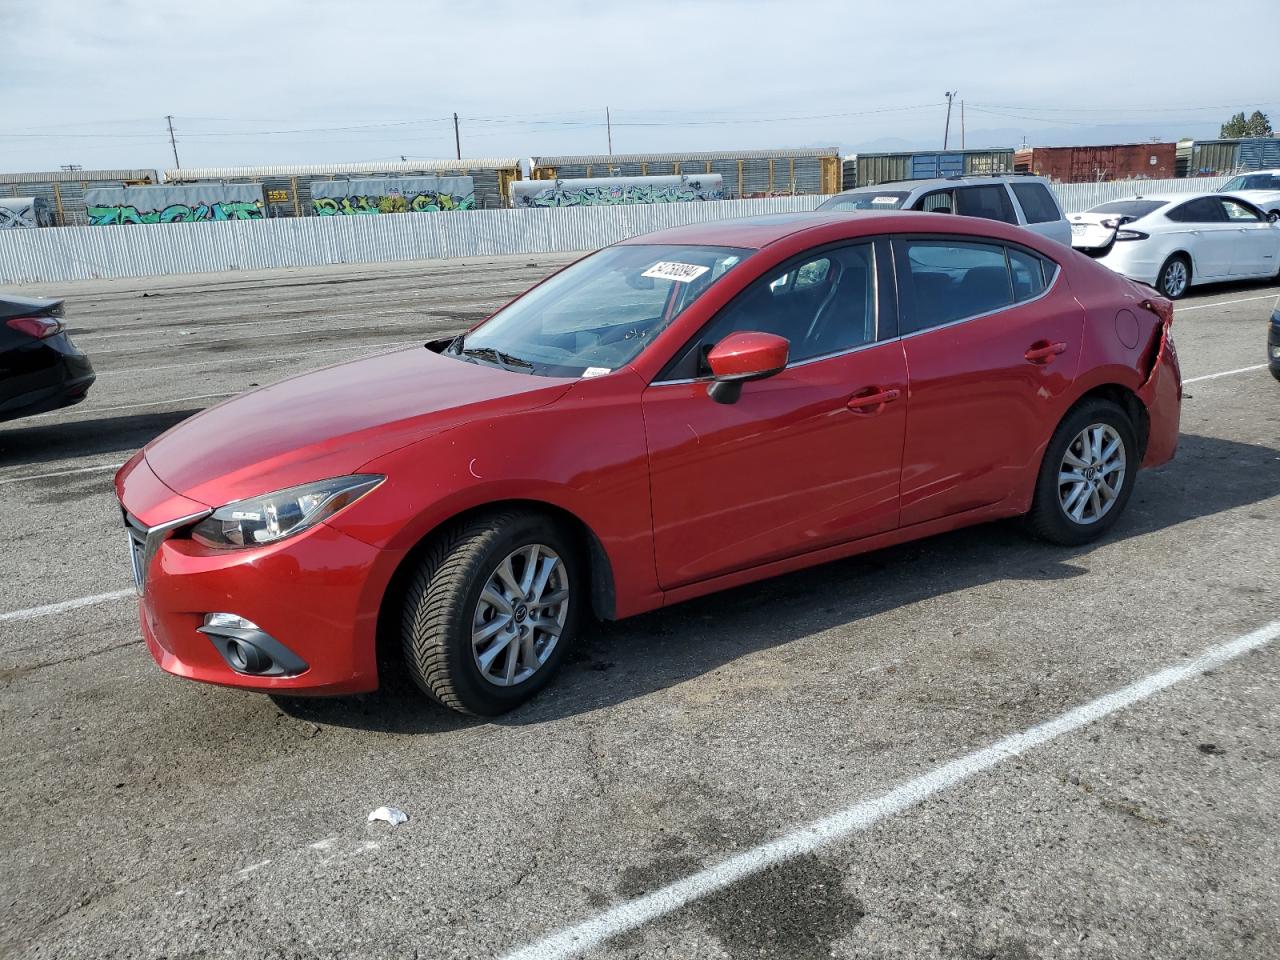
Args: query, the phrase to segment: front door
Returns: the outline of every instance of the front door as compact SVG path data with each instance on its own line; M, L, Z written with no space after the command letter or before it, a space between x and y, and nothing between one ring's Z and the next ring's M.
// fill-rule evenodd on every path
M897 525L901 455L905 424L906 369L900 344L894 340L877 291L889 274L875 244L862 243L815 251L788 262L750 285L686 346L642 397L650 461L657 571L661 587L668 589L892 529ZM788 368L768 379L746 384L737 402L723 405L708 397L706 371L700 366L707 350L730 332L761 330L786 337L791 345Z
M1280 230L1273 226L1259 210L1230 197L1221 198L1228 224L1235 229L1237 238L1232 265L1232 275L1238 277L1269 277L1275 275L1280 266L1277 262L1277 249L1280 245Z

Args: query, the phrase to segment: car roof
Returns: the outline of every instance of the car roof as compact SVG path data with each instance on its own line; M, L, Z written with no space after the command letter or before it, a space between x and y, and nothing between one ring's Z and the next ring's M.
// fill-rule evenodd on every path
M937 189L961 186L978 186L998 183L1047 182L1043 176L1008 173L981 175L968 174L960 176L899 180L861 186L842 191L843 194L869 192L888 189L910 191L918 189Z
M1223 194L1213 191L1204 191L1200 192L1174 192L1143 194L1135 194L1130 196L1113 198L1094 205L1100 206L1108 203L1130 201L1149 201L1166 203L1184 201L1206 197L1221 198Z
M621 244L677 244L723 246L758 249L801 233L833 233L832 240L893 233L964 233L1031 245L1036 236L1028 237L1025 231L999 221L926 212L896 210L891 212L871 211L801 212L709 221L671 228L626 239Z

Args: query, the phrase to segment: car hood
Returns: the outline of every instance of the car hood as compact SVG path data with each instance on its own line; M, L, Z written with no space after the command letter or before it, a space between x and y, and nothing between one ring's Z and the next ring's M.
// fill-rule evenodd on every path
M157 477L169 488L187 498L213 507L297 484L355 472L367 462L424 437L479 418L497 416L555 402L576 380L534 376L462 361L419 347L357 360L294 377L220 403L175 426L145 447L144 456Z

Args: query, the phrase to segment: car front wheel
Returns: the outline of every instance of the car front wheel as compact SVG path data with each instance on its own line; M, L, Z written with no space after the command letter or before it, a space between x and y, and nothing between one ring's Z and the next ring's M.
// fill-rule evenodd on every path
M1060 423L1047 448L1038 479L1032 507L1026 518L1028 530L1039 538L1065 545L1080 545L1101 537L1118 519L1130 497L1139 464L1134 429L1125 411L1110 401L1098 399L1085 402L1075 409Z
M446 529L431 542L408 584L402 618L402 644L409 673L419 688L447 707L472 715L491 716L511 710L534 695L551 680L576 634L585 586L578 546L548 519L535 514L505 512L473 518Z

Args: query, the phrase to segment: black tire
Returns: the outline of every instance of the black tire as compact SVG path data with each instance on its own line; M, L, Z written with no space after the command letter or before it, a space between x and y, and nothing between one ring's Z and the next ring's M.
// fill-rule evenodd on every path
M1073 408L1057 427L1046 449L1038 477L1031 510L1024 518L1026 529L1036 538L1067 546L1076 546L1098 539L1112 527L1124 510L1131 495L1139 466L1138 448L1134 428L1126 412L1113 402L1102 399L1090 399ZM1068 447L1080 433L1094 424L1104 424L1113 428L1122 441L1125 455L1125 470L1120 489L1110 507L1102 516L1090 523L1080 523L1068 516L1060 498L1059 475Z
M1184 254L1179 253L1170 256L1161 267L1157 277L1156 289L1164 296L1169 299L1174 300L1182 298L1190 287L1192 278L1192 266L1188 257ZM1174 263L1180 263L1185 270L1185 281L1179 291L1172 292L1169 285L1172 279L1171 273L1175 273Z
M445 528L431 541L407 585L402 616L402 650L409 675L421 690L450 709L477 716L494 716L509 711L531 698L551 680L576 636L587 594L584 566L577 543L546 516L519 511L507 511L474 517ZM545 544L557 553L567 569L569 598L567 616L561 633L549 657L529 678L510 687L496 686L485 679L472 653L472 622L485 584L501 562L514 551L533 544Z

